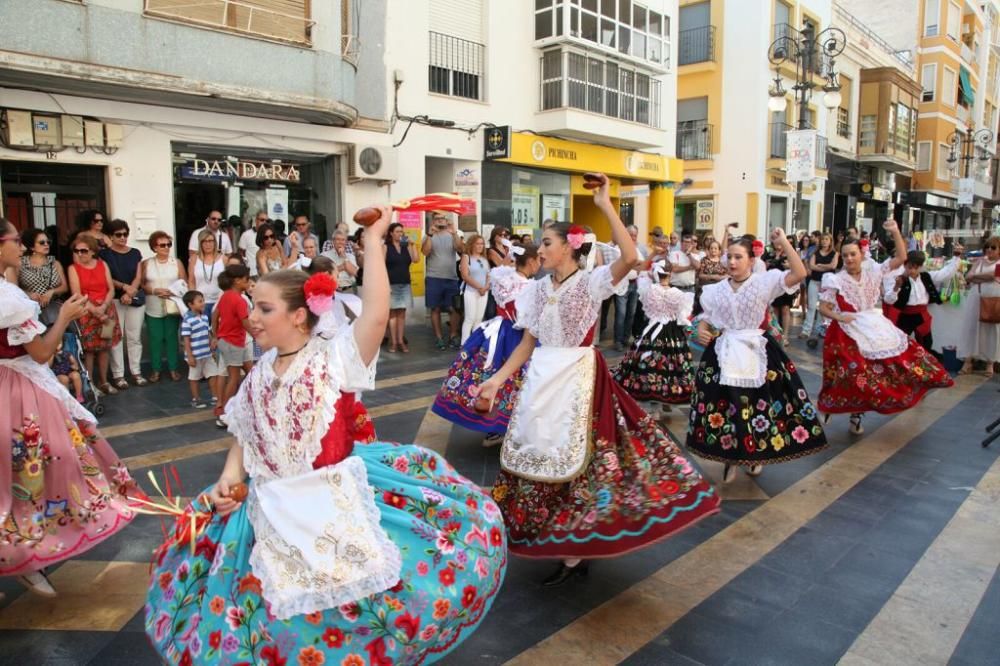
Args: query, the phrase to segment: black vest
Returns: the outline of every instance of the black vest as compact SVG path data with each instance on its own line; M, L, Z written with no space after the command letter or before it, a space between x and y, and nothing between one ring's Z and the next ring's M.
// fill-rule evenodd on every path
M934 284L930 275L926 272L921 272L919 276L928 295L928 300L930 304L941 304L942 302L939 291ZM911 283L909 277L904 273L905 280L899 290L896 303L900 308L908 305L911 292Z

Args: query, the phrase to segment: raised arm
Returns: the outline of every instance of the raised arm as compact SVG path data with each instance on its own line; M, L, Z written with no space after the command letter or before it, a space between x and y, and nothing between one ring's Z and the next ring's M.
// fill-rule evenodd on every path
M782 228L776 227L771 234L771 239L775 246L782 249L789 267L789 271L785 278L785 283L787 287L794 287L803 281L807 276L807 270L801 259L794 249Z
M384 257L375 252L367 252L364 259L364 278L361 294L363 305L362 313L353 323L354 335L362 361L366 366L374 359L378 352L388 322L390 286ZM392 209L387 206L381 206L379 219L364 231L365 246L376 247L386 235L392 216Z
M594 203L603 214L608 221L612 232L612 238L620 251L620 255L611 265L612 283L616 284L626 277L630 270L635 266L638 259L638 254L635 244L619 216L610 198L610 181L606 175L600 174L602 181L601 185L594 190ZM596 245L591 251L598 251Z
M901 234L899 227L895 220L890 219L883 222L883 228L891 235L894 242L894 255L889 264L890 269L895 269L904 264L907 256L907 246Z

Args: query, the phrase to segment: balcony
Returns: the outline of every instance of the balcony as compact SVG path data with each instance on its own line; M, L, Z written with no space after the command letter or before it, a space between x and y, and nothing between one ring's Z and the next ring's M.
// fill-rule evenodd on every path
M715 49L715 26L711 25L679 31L678 60L679 65L685 65L706 62L715 62L716 58Z
M300 0L290 1L288 13L233 0L204 0L200 2L179 3L169 0L145 0L144 9L146 15L269 39L307 45L311 44L313 28L316 22L309 18L309 4Z
M787 132L798 129L790 124L771 122L769 128L769 142L770 150L769 155L770 159L786 160ZM828 168L828 138L817 133L816 137L815 164L816 169L824 170Z
M479 43L431 31L429 35L429 51L428 88L429 92L474 100L482 100L484 90L483 81L485 73L485 46Z
M678 123L676 147L676 157L685 160L712 160L712 136L713 126L703 121L686 121Z
M554 133L569 138L600 142L627 148L649 148L662 146L665 134L661 129L661 81L620 61L587 55L566 49L553 49L543 53L540 63L541 70L540 101L536 131Z

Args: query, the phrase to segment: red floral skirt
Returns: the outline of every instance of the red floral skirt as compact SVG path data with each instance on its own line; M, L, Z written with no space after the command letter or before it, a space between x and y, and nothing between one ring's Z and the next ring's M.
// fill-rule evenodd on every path
M935 358L915 341L910 340L907 350L897 356L884 359L867 359L862 356L856 342L835 322L829 325L824 342L822 388L817 402L819 410L828 413L858 413L870 411L887 414L903 411L917 405L929 389L953 386L953 380Z
M493 497L504 514L510 552L518 556L536 558L610 558L649 546L719 511L720 497L681 452L677 443L650 418L621 387L614 383L602 355L595 351L597 363L592 415L592 455L581 474L567 483L546 483L524 479L501 469L493 488Z
M77 323L79 328L83 351L90 352L109 350L121 341L122 333L118 321L114 302L107 309L109 321L113 322L113 332L111 338L101 338L101 331L104 323L94 316L87 314L80 318Z

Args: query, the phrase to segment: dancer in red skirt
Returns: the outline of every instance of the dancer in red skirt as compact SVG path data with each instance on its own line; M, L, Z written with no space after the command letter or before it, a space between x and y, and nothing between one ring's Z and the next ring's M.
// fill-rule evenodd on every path
M884 315L882 308L882 280L891 272L903 265L906 258L906 245L894 220L888 220L883 226L894 237L895 255L881 264L867 262L858 241L847 239L841 249L844 266L840 272L824 274L820 296L820 311L823 316L833 320L826 333L823 356L823 382L818 401L819 410L828 414L850 413L850 433L859 435L864 432L861 422L863 412L872 411L887 414L903 411L917 404L929 389L952 386L953 382L945 370L930 353L900 330Z
M549 275L526 286L517 297L518 327L525 329L524 338L501 369L477 388L481 401L490 404L507 379L531 359L515 403L501 452L501 471L493 485L493 496L504 515L510 552L525 557L559 559L563 564L544 584L556 585L587 572L583 559L615 557L650 545L718 511L719 497L681 452L679 446L612 379L602 355L591 346L602 301L627 287L626 275L638 259L636 248L609 198L609 180L602 174L593 200L606 218L622 254L615 262L589 271L580 266L581 259L589 254L596 239L575 224L559 223L544 231L539 256Z

